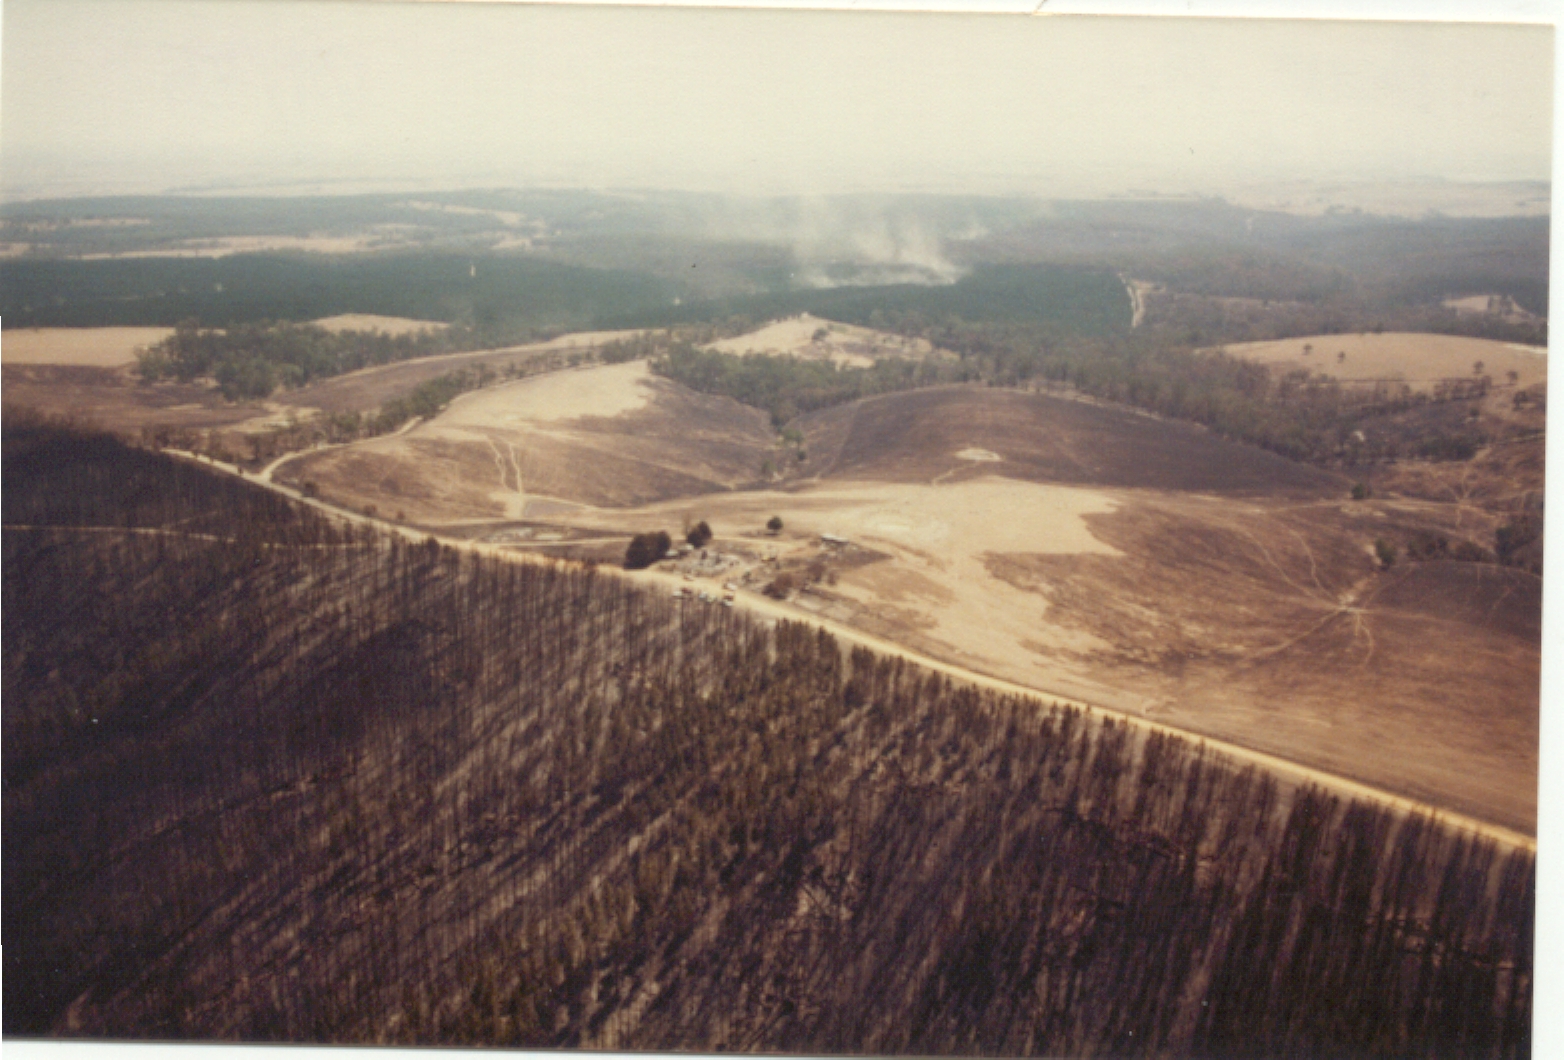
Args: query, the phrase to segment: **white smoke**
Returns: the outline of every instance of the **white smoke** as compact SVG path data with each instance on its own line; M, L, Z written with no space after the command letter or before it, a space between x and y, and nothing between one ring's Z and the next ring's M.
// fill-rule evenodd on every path
M783 198L762 203L734 204L719 224L724 237L752 239L789 246L795 263L792 279L796 286L815 288L901 284L944 285L955 283L970 270L952 260L946 252L947 241L981 238L987 232L976 220L964 219L959 225L943 224L917 214L910 205L865 197Z
M907 283L933 285L952 284L968 271L947 258L941 237L921 219L906 212L855 201L806 200L802 202L797 224L789 241L799 268L794 280L802 286L821 287Z

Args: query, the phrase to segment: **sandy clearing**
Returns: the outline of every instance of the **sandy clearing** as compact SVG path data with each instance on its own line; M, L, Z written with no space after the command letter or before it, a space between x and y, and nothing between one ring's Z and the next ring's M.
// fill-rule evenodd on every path
M1048 622L1048 599L995 577L986 566L990 555L1015 553L1120 556L1091 532L1085 517L1115 511L1120 501L1107 491L1025 482L988 475L946 485L835 481L788 492L757 491L692 498L637 509L586 513L561 519L577 526L675 528L692 519L706 519L721 540L733 540L760 527L771 514L783 513L787 533L776 544L783 551L827 533L888 556L889 560L844 571L828 594L799 601L838 619L855 610L854 621L918 632L909 638L921 650L959 658L986 671L1010 673L1047 688L1107 697L1115 695L1076 672L1065 673L1036 647L1068 653L1104 651L1112 646L1089 633ZM1138 699L1120 696L1108 701L1139 709ZM847 602L831 604L831 595Z
M46 328L5 330L0 338L0 361L6 364L75 365L112 368L134 364L136 352L160 341L173 333L171 328L147 327L109 327L105 328Z
M1023 482L989 476L941 486L848 481L812 488L789 498L790 507L803 500L809 504L790 524L813 533L829 533L891 546L938 550L949 555L991 552L1097 553L1118 556L1117 550L1099 541L1086 526L1084 515L1114 511L1116 504L1104 491Z
M650 369L644 360L580 371L556 372L476 391L456 398L438 420L432 429L517 428L543 423L556 423L588 416L612 417L644 407L650 401Z
M376 330L394 335L441 329L449 326L443 322L365 314L340 314L335 316L315 320L310 323L329 331L338 333L352 330L363 331Z
M1303 368L1346 381L1394 380L1425 389L1446 378L1472 379L1475 362L1483 362L1483 373L1502 384L1508 371L1516 371L1521 387L1546 381L1547 368L1546 349L1460 336L1411 333L1366 334L1319 335L1266 342L1231 345L1224 348L1230 355L1270 365L1280 370ZM1338 353L1346 353L1345 360L1338 361Z
M1125 286L1131 302L1132 315L1131 328L1140 327L1143 323L1146 315L1148 295L1160 292L1162 288L1161 284L1136 280L1120 275L1120 280Z
M1023 673L1054 688L1068 682L1034 648L1040 643L1064 652L1085 653L1111 647L1090 634L1049 624L1047 599L997 579L988 570L985 559L995 553L1120 554L1092 534L1084 517L1114 511L1116 501L1103 491L1023 482L987 476L949 485L897 485L863 482L810 490L802 496L825 509L818 515L794 513L789 525L800 529L837 534L892 554L894 561L844 573L836 592L873 613L901 593L923 598L911 607L925 613L921 634L979 668Z
M961 557L995 553L1094 554L1117 557L1121 552L1098 539L1088 527L1086 516L1114 512L1120 504L1117 495L1104 490L1028 482L988 475L941 485L856 480L832 480L791 491L757 490L692 497L631 509L597 511L593 518L624 526L632 522L651 526L690 517L708 520L719 537L731 539L759 528L771 514L784 513L788 539L832 534L864 546L917 557L937 571ZM1027 594L1035 607L1040 598Z
M738 355L761 354L784 354L815 360L827 359L848 367L867 367L873 364L873 355L927 356L933 349L925 340L910 340L866 328L829 321L806 313L770 323L755 331L710 344L707 348L719 352ZM818 342L813 338L823 328L828 333Z
M535 227L542 227L542 221L529 221L526 215L518 212L416 200L410 200L399 204L406 207L428 212L444 213L463 216L490 217L509 227L517 227L529 224Z

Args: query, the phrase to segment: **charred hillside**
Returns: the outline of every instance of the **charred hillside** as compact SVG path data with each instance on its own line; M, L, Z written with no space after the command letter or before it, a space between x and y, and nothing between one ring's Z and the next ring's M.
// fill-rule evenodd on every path
M769 626L730 611L682 605L590 568L516 562L342 527L251 485L98 438L9 422L4 449L4 1033L11 1035L960 1054L1275 1056L1524 1056L1529 1048L1533 856L1241 769L1198 746L1031 701L985 694L793 624Z

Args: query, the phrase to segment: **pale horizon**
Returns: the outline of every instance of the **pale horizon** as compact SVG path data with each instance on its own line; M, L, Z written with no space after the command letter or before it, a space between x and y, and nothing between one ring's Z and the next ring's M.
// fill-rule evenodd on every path
M236 0L219 5L179 0L11 0L5 6L0 191L9 200L96 194L419 190L546 186L784 196L916 192L1068 198L1164 195L1229 197L1276 187L1548 183L1552 167L1552 26L827 12Z

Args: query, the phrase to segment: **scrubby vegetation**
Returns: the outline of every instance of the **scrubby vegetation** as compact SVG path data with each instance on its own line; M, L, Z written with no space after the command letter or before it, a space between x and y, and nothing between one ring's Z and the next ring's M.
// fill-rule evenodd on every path
M1237 1057L1528 1055L1534 858L1417 818L1285 785L1187 742L1030 701L982 693L797 625L764 626L728 609L681 606L598 569L505 561L343 528L243 482L50 425L4 425L4 1029L7 1034L832 1052Z

